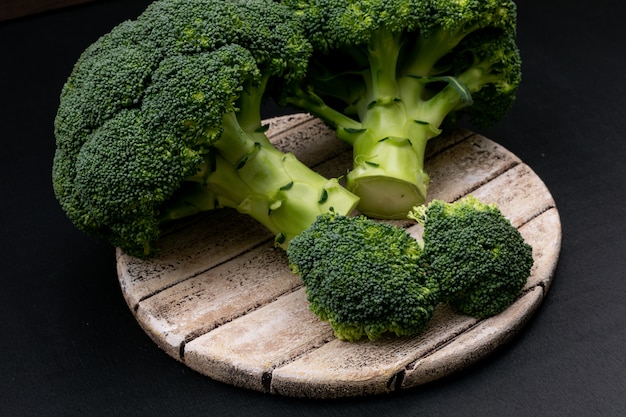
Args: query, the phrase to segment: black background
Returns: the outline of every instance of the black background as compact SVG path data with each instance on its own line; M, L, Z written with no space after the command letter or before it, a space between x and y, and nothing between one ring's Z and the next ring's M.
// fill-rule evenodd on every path
M563 246L552 288L537 314L512 342L472 368L435 383L403 393L350 400L328 401L291 399L239 389L210 380L168 357L143 333L123 300L117 281L113 248L80 233L70 224L54 199L50 177L54 141L52 126L60 90L81 50L122 20L137 16L149 1L120 0L98 2L0 24L0 416L262 416L266 415L331 416L626 416L626 196L626 23L626 3L622 0L520 0L518 38L524 61L524 81L513 111L495 128L480 131L517 154L546 182L558 205L563 228Z

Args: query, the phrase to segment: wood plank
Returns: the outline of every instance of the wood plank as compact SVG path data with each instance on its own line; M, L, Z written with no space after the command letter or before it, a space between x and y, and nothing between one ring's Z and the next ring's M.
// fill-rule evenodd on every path
M526 242L532 246L533 250L534 265L531 270L531 274L526 285L526 289L536 286L542 286L546 292L548 291L556 268L561 247L562 232L561 231L560 218L556 208L551 208L524 225L519 229Z
M473 326L477 319L457 314L442 304L437 310L428 328L418 335L411 337L396 337L388 334L376 341L362 340L358 342L346 342L335 339L330 342L287 364L273 371L271 384L271 392L294 397L334 398L380 394L393 391L398 388L398 376L409 363L431 351L437 346L444 344Z
M491 181L521 162L514 154L483 136L474 134L426 160L425 169L429 174L431 179L427 200L438 199L446 201L454 201L467 194L473 192L479 187Z
M555 207L555 203L546 186L532 170L526 164L519 164L487 183L472 192L475 197L484 202L497 204L500 210L511 222L514 226L519 227L525 224L538 214Z
M272 370L278 365L292 361L303 354L324 344L333 339L333 332L328 324L321 321L309 310L304 288L276 299L276 301L224 325L192 341L185 346L185 363L190 367L217 380L243 387L263 391L269 391ZM234 368L232 363L238 363L242 365Z
M482 321L456 337L447 344L420 358L406 367L401 385L403 389L410 388L428 383L463 369L475 363L508 342L526 323L543 300L544 292L541 287L535 287L526 293L506 310L498 315Z
M147 262L118 251L118 275L124 278L121 282L122 290L127 296L127 302L134 311L142 299L148 297L237 256L273 238L265 228L249 217L241 215L229 208L211 212L199 217L185 228L166 236L158 244L161 254Z
M138 321L142 323L147 333L169 354L179 359L181 349L187 341L206 333L223 324L273 301L281 295L292 291L302 285L301 279L290 271L284 251L275 248L269 243L253 250L242 254L238 257L170 287L139 303L136 313Z

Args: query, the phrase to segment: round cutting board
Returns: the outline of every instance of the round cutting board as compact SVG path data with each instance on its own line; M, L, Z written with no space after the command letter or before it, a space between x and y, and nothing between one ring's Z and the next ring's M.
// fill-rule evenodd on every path
M523 293L508 309L496 316L481 320L458 314L444 305L439 306L428 328L421 334L411 337L388 336L376 341L344 342L334 338L331 328L310 312L301 279L290 272L284 251L273 247L273 236L253 220L230 209L215 210L180 222L157 242L161 250L158 258L143 261L117 250L118 277L123 294L138 323L161 349L187 366L211 378L239 387L293 397L332 398L384 393L414 387L448 375L481 359L510 339L527 321L539 306L549 288L557 263L561 242L560 218L551 194L539 177L515 155L487 138L466 130L459 131L431 140L428 147L426 169L431 177L429 199L455 200L470 193L483 201L496 203L532 246L535 263ZM302 161L327 177L342 177L351 166L351 149L335 138L333 132L317 119L304 113L270 119L268 135L278 148L293 153ZM419 239L421 227L410 221L394 221Z

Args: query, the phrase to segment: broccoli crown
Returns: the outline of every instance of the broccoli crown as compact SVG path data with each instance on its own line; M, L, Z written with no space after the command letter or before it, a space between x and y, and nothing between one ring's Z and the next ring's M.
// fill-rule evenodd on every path
M516 4L509 0L284 0L281 2L290 6L304 21L311 40L316 48L325 51L344 46L366 46L381 26L394 33L409 33L417 31L424 37L436 36L444 32L459 39L475 29L487 27L498 27L508 31L515 31Z
M511 304L520 294L526 282L533 264L532 249L524 240L519 232L501 212L495 204L486 204L471 195L452 203L448 203L435 199L426 206L417 207L410 215L424 226L423 239L423 257L427 264L429 273L439 281L441 301L446 302L463 313L480 318L498 314Z
M354 147L353 168L347 177L347 187L362 198L358 209L368 216L382 218L404 218L411 207L425 203L429 181L428 175L424 170L424 155L427 141L466 116L477 127L489 126L502 119L514 102L521 79L521 59L515 42L517 9L513 0L283 0L301 20L314 48L308 73L301 83L290 85L294 90L285 95L284 101L315 114L337 130L338 137Z
M339 99L345 107L338 110L356 113L362 122L366 113L378 100L401 99L411 103L417 100L427 100L476 62L465 58L457 59L456 55L479 49L473 56L479 57L486 50L506 50L497 72L513 79L508 73L520 73L515 44L517 8L514 1L508 0L283 0L301 19L315 51L312 67L307 80L322 97ZM405 77L420 79L421 85L430 84L426 91L415 91L398 84L400 79ZM478 88L466 92L462 86L457 88L462 104L467 104L465 94L476 92ZM481 85L500 82L493 75ZM510 41L506 48L502 48L501 36ZM359 95L366 100L356 106ZM500 104L506 108L512 103L508 102ZM470 40L472 34L480 34ZM512 59L511 68L506 67ZM391 94L382 98L380 94ZM498 45L489 46L492 41ZM483 97L474 97L475 101Z
M73 223L82 230L109 238L113 243L136 253L149 252L149 242L158 237L160 220L164 217L164 206L187 179L214 170L215 147L222 137L238 136L240 128L251 133L261 128L260 100L280 84L292 82L304 76L311 48L291 14L282 6L269 0L244 1L198 0L159 0L150 5L139 17L122 23L88 47L80 57L62 90L55 123L56 149L53 167L53 185L57 198ZM239 158L255 148L254 141L234 142L223 146L225 159ZM227 133L223 122L226 114L237 113L242 125L231 124Z
M289 5L303 21L308 35L316 49L326 52L345 46L366 46L377 29L383 25L396 32L415 29L420 15L415 13L416 7L420 7L422 2L413 0L367 0L361 1L339 0L283 0L282 3Z
M312 226L291 241L287 253L292 270L301 276L305 285L311 311L323 320L328 321L339 339L353 341L366 337L374 341L387 332L399 335L410 335L421 331L429 321L438 302L438 284L426 275L421 260L421 245L402 228L360 217L348 217L330 212L319 216Z

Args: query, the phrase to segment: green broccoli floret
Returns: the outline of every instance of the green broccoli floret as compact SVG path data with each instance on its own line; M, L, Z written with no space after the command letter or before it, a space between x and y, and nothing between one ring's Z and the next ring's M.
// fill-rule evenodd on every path
M533 264L532 249L495 204L486 204L471 195L452 203L435 200L426 205L416 206L408 216L424 226L423 237L419 240L414 239L404 228L362 216L351 217L330 212L320 215L311 227L293 239L286 250L292 271L302 277L310 308L322 321L328 321L338 339L355 341L365 337L375 341L387 332L400 336L417 334L427 326L438 304L445 302L462 313L481 319L500 313L519 296L529 276Z
M411 208L424 203L430 178L424 170L424 153L428 140L439 135L443 129L465 115L477 126L490 125L501 119L513 103L521 78L521 59L515 42L516 28L516 4L511 0L282 0L302 21L314 49L307 77L283 96L283 101L303 109L321 118L337 130L337 136L354 147L353 168L347 177L347 187L361 198L358 210L369 216L380 218L405 218Z
M263 99L305 76L312 47L290 11L272 0L157 0L137 18L122 23L94 43L81 55L63 88L55 124L57 144L52 173L55 193L71 221L82 230L106 238L129 253L139 256L152 256L164 223L217 207L232 207L255 218L275 234L277 244L285 247L291 239L332 207L339 213L349 213L359 199L341 187L335 179L328 180L299 162L293 155L280 152L268 141L261 120L261 107Z
M501 212L497 205L483 203L471 195L452 203L436 200L413 209L409 216L424 226L422 256L427 265L428 273L438 280L441 301L447 303L465 314L479 318L496 315L509 306L520 294L529 276L533 263L532 248L524 240L520 233Z
M402 228L371 220L363 216L350 217L332 213L320 215L311 227L293 239L287 249L287 255L293 272L300 275L305 285L310 308L320 319L329 322L336 337L342 340L355 341L365 337L375 341L388 332L399 336L416 334L426 327L439 301L437 282L428 275L422 261L420 244Z

